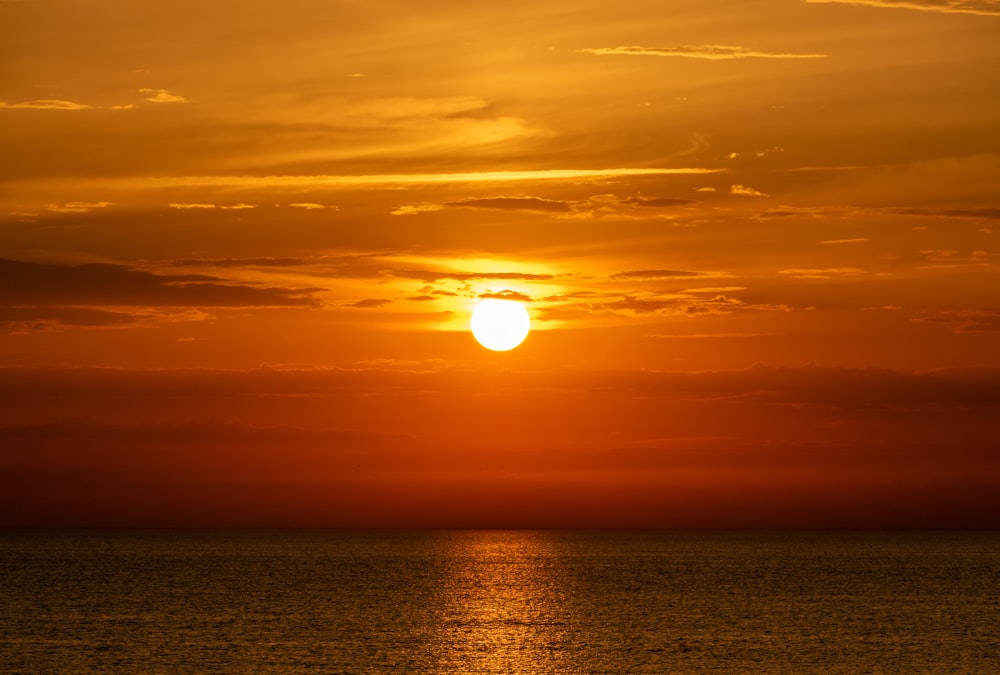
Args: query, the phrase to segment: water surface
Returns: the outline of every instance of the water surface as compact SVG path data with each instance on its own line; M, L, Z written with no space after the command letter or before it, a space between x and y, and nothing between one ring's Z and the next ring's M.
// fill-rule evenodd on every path
M0 669L7 673L126 673L261 672L284 673L658 673L681 672L1000 672L1000 533L846 532L553 532L516 531L346 532L212 532L16 532L0 536Z

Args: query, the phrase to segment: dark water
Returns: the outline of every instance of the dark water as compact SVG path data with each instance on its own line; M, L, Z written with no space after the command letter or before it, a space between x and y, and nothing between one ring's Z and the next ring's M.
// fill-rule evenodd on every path
M191 673L195 672L434 673L903 672L1000 672L1000 533L597 533L484 531L399 533L285 532L10 533L0 536L0 664L4 673Z

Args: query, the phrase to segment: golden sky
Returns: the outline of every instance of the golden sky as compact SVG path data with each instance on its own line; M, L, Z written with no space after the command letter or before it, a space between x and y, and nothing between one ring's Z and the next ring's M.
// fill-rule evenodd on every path
M246 1L0 0L0 448L0 525L624 526L999 526L993 498L1000 483L1000 124L1000 3L995 0L708 0L497 2L324 0ZM468 333L469 314L478 299L491 296L519 299L531 313L533 331L521 347L506 353L487 352Z

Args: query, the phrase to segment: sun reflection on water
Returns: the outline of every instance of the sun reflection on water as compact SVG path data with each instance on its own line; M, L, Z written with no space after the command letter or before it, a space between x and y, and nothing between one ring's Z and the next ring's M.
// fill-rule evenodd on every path
M446 646L436 657L439 672L546 673L571 671L573 664L566 662L570 619L565 600L560 560L552 536L544 533L491 531L458 533L449 541L447 569L442 571L442 599L437 624L440 635L435 644Z

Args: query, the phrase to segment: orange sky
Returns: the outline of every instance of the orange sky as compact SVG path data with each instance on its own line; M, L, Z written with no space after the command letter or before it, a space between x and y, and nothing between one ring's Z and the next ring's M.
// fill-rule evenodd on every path
M327 0L268 2L1 0L0 28L0 525L605 527L798 526L1000 527L1000 249L1000 4L992 0L853 0L484 2ZM483 350L468 332L469 313L480 296L520 297L531 312L534 330L522 346L506 354Z

